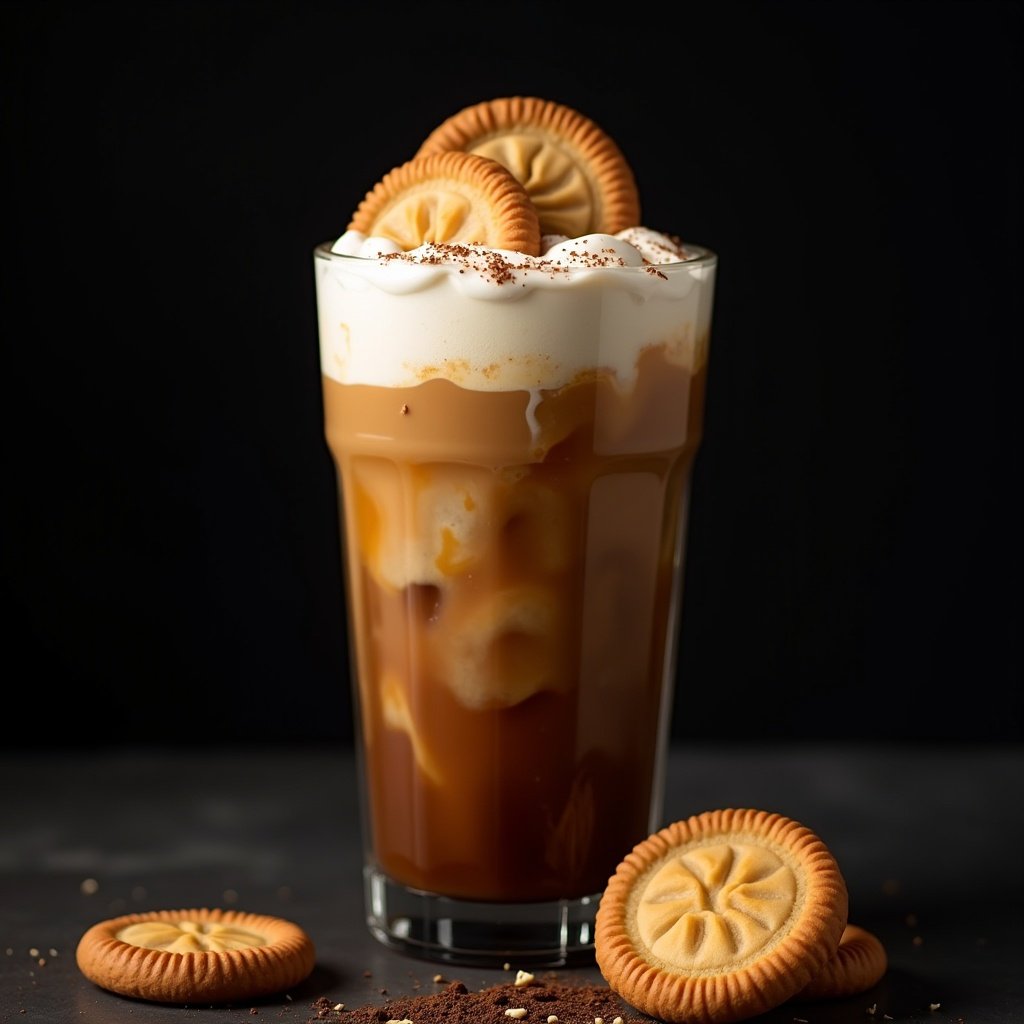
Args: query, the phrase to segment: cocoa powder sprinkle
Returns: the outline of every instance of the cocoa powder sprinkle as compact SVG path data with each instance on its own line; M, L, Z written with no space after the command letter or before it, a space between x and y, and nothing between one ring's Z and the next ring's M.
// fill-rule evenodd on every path
M529 257L516 259L508 252L476 248L466 244L433 242L426 244L418 253L400 252L378 253L381 263L401 262L432 266L452 266L460 275L473 270L486 280L498 285L514 283L518 281L517 272L546 273L552 278L580 269L595 269L626 266L625 261L610 248L597 252L590 252L574 250L569 254L574 262L565 264L561 260ZM641 268L657 276L666 276L647 261Z
M621 1020L622 1024L650 1024L651 1018L633 1010L605 985L536 981L527 987L508 982L476 991L469 991L465 984L456 980L439 992L406 997L394 997L385 1002L337 1011L336 1004L324 996L312 1003L315 1014L306 1024L322 1024L326 1021L338 1024L385 1024L389 1021L408 1019L417 1024L509 1024L510 1016L506 1011L525 1009L524 1021L546 1021L553 1016L562 1024L592 1024L596 1019Z

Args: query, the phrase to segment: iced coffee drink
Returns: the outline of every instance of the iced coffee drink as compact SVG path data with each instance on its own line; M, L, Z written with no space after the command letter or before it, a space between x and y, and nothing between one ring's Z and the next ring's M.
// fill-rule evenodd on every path
M545 233L534 253L463 242L428 241L413 246L351 228L315 252L326 437L338 472L367 847L368 916L379 937L443 959L472 960L475 953L563 962L569 949L587 947L593 905L622 856L658 825L660 777L670 713L690 475L701 434L715 261L711 252L656 232L632 227L572 237ZM545 936L534 919L538 907L550 909Z

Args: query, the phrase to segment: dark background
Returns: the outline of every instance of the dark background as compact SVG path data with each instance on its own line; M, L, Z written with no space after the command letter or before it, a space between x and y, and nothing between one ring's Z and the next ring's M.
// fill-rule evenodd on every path
M5 192L3 266L5 744L349 740L351 729L334 475L322 437L311 247L340 233L363 193L448 115L475 101L519 93L559 100L594 118L618 141L639 178L645 221L720 253L704 443L694 481L675 732L682 739L1021 740L1021 5L1017 3L788 3L574 4L0 3Z

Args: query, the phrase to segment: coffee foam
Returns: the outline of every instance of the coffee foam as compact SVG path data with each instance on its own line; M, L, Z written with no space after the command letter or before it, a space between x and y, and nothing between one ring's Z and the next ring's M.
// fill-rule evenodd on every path
M321 245L315 254L322 373L341 383L406 388L439 377L481 391L554 389L593 372L607 373L625 391L634 385L639 354L650 346L664 347L669 361L695 370L705 361L716 258L702 247L680 245L668 236L638 226L610 236L596 233L573 239L545 235L545 252L538 257L468 245L427 244L405 253L388 240L348 231L332 245Z

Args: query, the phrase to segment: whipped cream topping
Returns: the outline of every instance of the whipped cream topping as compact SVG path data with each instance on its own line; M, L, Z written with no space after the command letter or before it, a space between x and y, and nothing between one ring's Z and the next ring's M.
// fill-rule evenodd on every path
M316 266L322 371L340 383L400 387L439 377L478 390L530 390L558 388L587 373L606 372L625 390L633 386L639 354L648 347L662 346L670 360L694 369L704 360L716 260L712 253L642 226L611 234L593 233L576 238L545 236L540 257L472 245L429 243L405 252L389 240L348 230L335 242L316 249Z
M538 258L516 253L504 252L505 257L512 259L524 269L550 269L554 267L583 267L640 266L646 264L666 264L686 261L690 256L682 242L672 236L644 227L632 227L615 234L594 233L571 239L563 235L544 235L541 240L542 253ZM469 250L475 252L495 252L479 246L449 246L430 243L405 252L389 238L368 235L348 229L333 245L331 251L343 255L373 258L384 256L396 256L413 263L432 262L438 253L447 249Z

